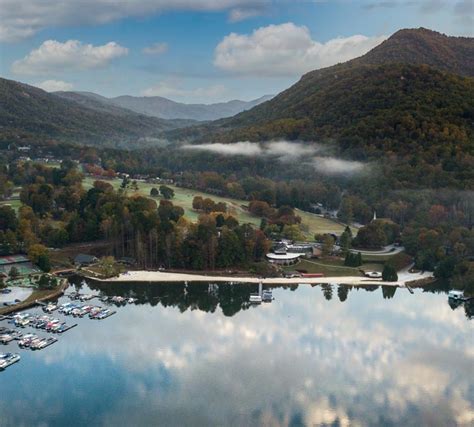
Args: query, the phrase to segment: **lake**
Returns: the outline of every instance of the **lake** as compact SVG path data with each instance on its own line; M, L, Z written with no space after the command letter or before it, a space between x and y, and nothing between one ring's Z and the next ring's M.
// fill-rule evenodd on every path
M261 426L470 426L474 421L474 339L471 306L450 307L445 291L415 289L413 296L405 289L362 289L303 285L273 289L274 302L250 306L248 300L257 285L159 284L90 284L92 292L137 297L136 303L116 308L117 314L102 321L67 318L55 311L55 316L80 325L59 336L58 343L41 351L19 350L16 343L11 343L0 350L19 352L21 361L0 373L0 426ZM23 330L47 336L46 332L27 328ZM80 292L90 292L87 286L76 285Z

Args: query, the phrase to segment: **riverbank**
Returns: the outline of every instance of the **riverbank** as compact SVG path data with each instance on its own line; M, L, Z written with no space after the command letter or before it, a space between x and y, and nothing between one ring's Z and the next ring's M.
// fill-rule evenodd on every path
M405 274L404 279L396 282L385 282L378 279L373 279L362 277L351 276L329 277L307 278L303 277L295 278L283 278L279 277L273 278L248 277L226 276L216 276L201 274L178 273L157 271L130 271L115 277L106 279L102 279L95 277L86 277L99 282L217 282L247 283L280 284L284 285L297 284L344 284L358 286L369 286L380 285L404 287L411 282L432 277L432 273L413 274L409 277Z

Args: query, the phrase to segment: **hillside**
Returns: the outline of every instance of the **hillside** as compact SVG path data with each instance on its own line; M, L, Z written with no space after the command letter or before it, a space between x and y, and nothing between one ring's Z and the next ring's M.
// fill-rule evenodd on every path
M386 154L391 151L401 154L420 152L442 145L445 149L453 144L472 153L473 140L474 88L473 78L456 75L458 69L465 75L473 76L474 39L449 37L427 30L401 30L366 55L346 63L307 73L297 83L268 102L228 119L217 121L211 125L180 130L169 134L176 136L191 137L194 131L199 140L209 139L229 142L241 140L261 141L276 138L311 140L337 140L342 151L347 151L360 158ZM449 73L439 70L449 68ZM420 65L426 62L430 65Z
M188 104L176 102L166 98L157 96L148 97L121 96L113 98L108 98L89 92L55 92L59 96L79 102L86 106L96 109L99 108L107 110L110 109L110 112L119 112L125 109L140 114L170 120L177 119L186 120L209 121L232 116L242 111L247 110L272 98L272 96L264 96L251 101L232 100L227 102L211 104Z
M355 65L378 65L390 63L402 63L416 65L428 65L437 69L465 76L474 76L474 39L466 37L453 37L423 28L417 29L406 29L398 31L385 41L365 55L350 62Z
M162 120L141 115L116 107L114 111L101 107L99 102L92 100L86 105L51 94L32 86L5 79L0 79L0 97L2 101L0 108L0 136L4 139L18 135L31 136L37 139L46 138L52 138L64 141L91 144L104 144L120 146L135 142L141 138L152 137L159 137L164 130L172 129L184 124L179 122ZM94 106L90 105L95 102Z
M228 141L247 139L262 140L283 137L293 139L314 140L341 138L343 148L354 148L401 152L412 152L419 149L427 149L433 142L447 143L455 138L458 144L472 142L474 107L474 80L440 72L425 66L393 65L365 66L343 70L333 75L326 74L313 83L303 79L290 89L277 96L273 101L221 123L221 131Z

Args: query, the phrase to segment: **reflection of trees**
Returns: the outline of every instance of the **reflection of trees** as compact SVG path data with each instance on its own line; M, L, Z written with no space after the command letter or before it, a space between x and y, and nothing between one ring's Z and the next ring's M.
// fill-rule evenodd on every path
M465 302L464 305L465 314L468 319L473 319L474 317L474 299L471 298L471 299Z
M164 307L177 307L182 313L190 309L213 313L219 306L225 316L232 316L241 310L250 308L249 298L251 293L257 291L258 284L245 284L233 285L226 283L219 284L193 283L188 284L180 283L162 283L158 284L138 283L122 283L118 286L113 283L94 283L88 283L91 289L109 297L114 296L131 297L136 298L136 305L148 304L154 306L160 304Z
M342 302L343 302L347 299L349 290L350 290L350 286L348 285L339 285L338 288L337 292L339 300Z
M322 287L324 298L329 301L330 300L332 299L333 291L332 286L328 284L323 284Z
M389 299L393 298L396 292L397 288L396 286L381 286L382 290L383 298L385 299Z

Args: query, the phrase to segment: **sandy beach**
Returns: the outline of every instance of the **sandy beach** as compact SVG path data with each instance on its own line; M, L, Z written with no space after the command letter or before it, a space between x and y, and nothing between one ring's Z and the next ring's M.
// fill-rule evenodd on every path
M282 284L344 284L362 286L384 285L391 286L406 287L406 283L416 280L432 277L432 273L418 273L414 274L404 273L398 282L385 282L379 279L372 279L364 277L349 276L337 277L297 278L268 278L248 277L220 276L204 275L156 271L130 271L109 279L102 279L94 278L94 280L105 282L222 282L245 283Z

